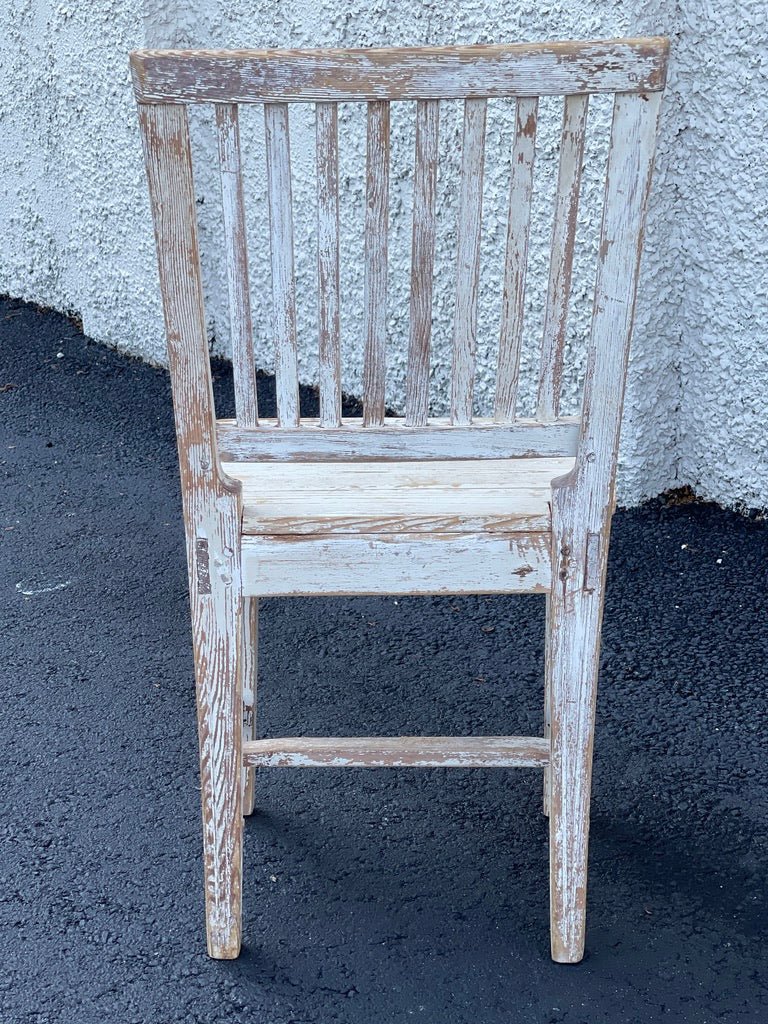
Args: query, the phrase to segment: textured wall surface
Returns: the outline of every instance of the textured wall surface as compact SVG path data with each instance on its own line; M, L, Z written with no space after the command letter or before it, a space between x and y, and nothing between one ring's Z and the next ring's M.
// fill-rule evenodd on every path
M302 0L230 3L206 0L63 6L42 0L12 0L0 39L0 83L15 103L0 106L0 291L81 314L85 331L96 339L159 363L165 358L149 212L126 54L139 46L354 46L604 37L664 33L672 36L673 52L644 258L621 452L620 499L629 504L683 483L723 503L768 507L768 456L765 425L768 222L763 174L766 163L767 66L760 42L767 30L764 3L752 0L716 6L701 0L681 5L664 0L501 4L498 0L410 4L402 0L348 3ZM486 412L492 399L509 167L511 104L500 101L489 104L478 364L478 410ZM360 108L341 110L344 390L360 393L364 123ZM402 405L408 307L413 107L393 107L388 401ZM460 113L447 105L442 120L434 317L433 407L445 409L449 365ZM312 110L295 108L291 114L302 380L312 381L316 372L314 140ZM525 336L523 406L530 405L545 289L560 111L556 102L542 101ZM608 105L599 99L592 106L569 339L571 372L566 384L567 406L577 401L581 351L589 316ZM193 123L196 175L209 326L214 350L228 351L228 324L221 252L220 205L210 116L196 110ZM257 363L271 369L268 233L264 198L263 125L260 108L242 115Z

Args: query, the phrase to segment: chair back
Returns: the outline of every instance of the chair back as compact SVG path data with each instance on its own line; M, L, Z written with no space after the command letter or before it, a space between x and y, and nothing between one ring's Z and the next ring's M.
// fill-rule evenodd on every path
M645 210L668 51L667 40L652 38L610 41L358 50L278 51L140 51L131 55L153 206L172 375L177 405L192 406L216 431L210 387L187 112L188 104L214 104L221 178L237 420L218 425L218 446L226 459L444 458L593 454L599 445L608 452L607 471L614 469ZM516 104L493 417L479 421L473 416L487 100L511 96ZM350 102L367 104L364 274L362 419L341 422L341 374L338 104ZM592 319L581 418L560 417L561 385L590 94L614 93ZM416 109L410 309L404 417L385 417L390 139L390 103L414 102ZM316 116L319 420L300 419L289 112L289 103L314 103ZM243 104L262 103L265 120L267 203L269 209L277 408L277 421L260 421L257 406L238 108ZM517 417L539 96L563 96L563 113L548 287L540 349L536 419ZM445 100L463 101L463 135L457 221L450 416L443 421L428 416L440 107Z

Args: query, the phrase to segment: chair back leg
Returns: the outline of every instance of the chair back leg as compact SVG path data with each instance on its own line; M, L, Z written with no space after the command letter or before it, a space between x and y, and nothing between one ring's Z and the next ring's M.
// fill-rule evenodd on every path
M190 563L190 595L193 630L199 736L207 942L210 957L233 960L240 953L241 935L243 806L242 763L242 725L243 615L238 551L239 527L237 503L233 497L227 509L220 498L218 510L208 517L203 531L206 539L193 542Z
M550 903L552 960L573 964L583 959L585 939L588 846L592 760L605 568L605 555L592 581L585 580L586 535L581 543L576 530L555 529L553 538L554 580L548 603L546 666L550 748L550 761L545 778L545 805L550 819Z

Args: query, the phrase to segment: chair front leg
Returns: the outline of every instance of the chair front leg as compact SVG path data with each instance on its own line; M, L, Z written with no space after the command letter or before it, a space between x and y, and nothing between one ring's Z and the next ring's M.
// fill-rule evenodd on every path
M255 738L257 696L259 607L258 597L244 598L243 616L243 740L250 740ZM243 769L243 815L251 815L254 809L255 789L255 768L247 767Z
M549 654L551 640L550 636L552 612L552 597L551 592L546 596L545 657L544 702L544 736L546 740L551 740L551 661ZM550 766L548 765L544 768L543 777L543 796L542 809L545 816L549 816L550 810L550 785L551 775Z

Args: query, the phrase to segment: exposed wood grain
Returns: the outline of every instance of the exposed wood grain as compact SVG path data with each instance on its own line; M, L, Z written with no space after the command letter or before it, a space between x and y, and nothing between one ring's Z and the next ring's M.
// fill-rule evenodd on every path
M586 538L584 576L583 589L588 592L601 587L603 560L602 551L603 539L600 533L588 533Z
M475 420L470 427L456 427L443 420L433 420L426 428L406 427L402 419L386 418L384 426L363 428L346 422L342 427L332 431L320 429L317 420L303 419L301 429L289 430L277 427L276 422L263 419L257 430L243 430L234 421L218 420L218 437L220 456L223 461L338 461L489 459L521 457L575 456L579 430L578 418L566 418L546 424L522 419L511 425L498 425L486 420Z
M572 470L573 459L506 459L497 461L349 463L336 465L330 474L327 463L223 463L226 474L242 484L243 526L244 534L306 534L488 533L502 534L550 529L551 481Z
M244 427L254 427L258 422L256 381L249 285L249 273L244 200L240 150L238 110L235 104L216 104L217 139L222 193L222 205L233 368L235 405L237 420Z
M173 393L187 548L198 714L208 950L213 958L233 958L239 954L241 931L242 853L242 735L240 562L237 556L240 540L239 489L227 483L218 473L214 413L196 225L196 212L186 108L179 106L141 106L139 110L155 233Z
M453 423L464 425L471 423L472 413L477 335L477 302L479 281L483 172L485 144L486 100L465 100L460 194L457 233L457 276L454 320L451 404L451 418Z
M278 420L281 426L294 427L299 425L299 404L296 321L296 297L293 249L293 230L288 107L283 103L264 104L267 166L268 200L270 225L276 388Z
M277 101L388 100L560 95L589 92L645 92L664 89L669 41L663 38L626 39L470 46L418 47L346 50L198 51L139 50L130 55L136 98L147 102L179 101L250 102Z
M545 592L552 585L549 534L538 532L501 536L433 534L427 537L407 534L334 537L242 537L243 592L250 595L273 596L376 594L476 594Z
M534 98L521 98L517 100L515 140L513 146L501 321L494 417L499 422L511 422L515 418L521 345L524 319L525 288L529 240L538 108L538 100Z
M340 278L338 146L338 126L337 103L318 103L316 109L318 260L319 385L320 423L324 428L340 426L341 416L340 293Z
M410 332L406 387L405 421L409 425L426 425L429 409L429 373L435 241L435 209L438 167L439 121L439 102L435 100L418 101L416 119L416 147L413 198L410 311Z
M578 962L584 950L592 750L604 584L625 378L637 286L637 276L658 121L660 95L615 97L596 282L593 319L585 381L584 416L576 468L568 484L553 486L553 558L556 583L552 588L548 659L551 711L550 823L550 886L552 957L559 962ZM586 579L590 535L600 535L597 566L592 566Z
M365 341L363 377L363 425L377 425L383 422L385 410L388 244L389 147L390 127L389 104L385 102L368 103L367 134L367 163L365 241L364 319Z
M576 238L578 210L588 109L588 95L565 97L556 201L553 222L549 279L543 334L539 379L537 416L545 420L556 418L560 407L562 368Z
M257 706L259 607L258 598L244 598L243 614L243 742L254 740L256 732L256 712ZM243 814L247 816L253 813L255 794L255 773L253 767L243 767Z
M506 767L543 767L549 759L549 743L537 737L472 737L383 737L371 738L349 737L318 738L312 737L266 739L244 745L244 758L247 763L265 767L413 767L417 768L436 767L477 768Z
M619 95L615 99L595 289L594 308L585 375L583 416L581 423L575 495L591 491L591 498L581 509L584 535L603 532L607 515L613 509L615 476L630 341L634 314L645 217L651 177L661 98L657 93L645 96Z
M264 504L255 502L244 505L243 533L247 535L291 537L382 536L392 539L399 535L426 537L434 533L459 535L478 534L499 536L520 533L550 531L551 521L547 492L525 493L519 498L523 508L508 511L473 509L461 513L455 509L443 511L438 507L430 511L409 509L403 512L394 510L391 504L382 511L347 511L341 498L331 503L331 509L306 512L302 509L269 518L264 517ZM512 493L509 499L518 501L518 494ZM272 510L272 502L266 501L266 505ZM296 509L296 502L291 502L291 508Z
M537 488L569 473L575 465L575 458L544 458L483 460L351 462L335 466L330 473L326 462L276 462L223 463L222 468L230 479L242 481L242 488L253 486L257 496L259 487L277 493L282 489L311 493L335 494L347 498L352 508L358 497L375 505L378 495L404 491L409 492L418 502L420 490L427 490L436 495L486 493L502 507L510 503L505 492ZM287 503L293 500L292 494L284 494ZM401 497L405 502L410 500L407 492ZM248 481L258 481L258 485L250 485ZM245 490L241 488L241 495L245 501Z

